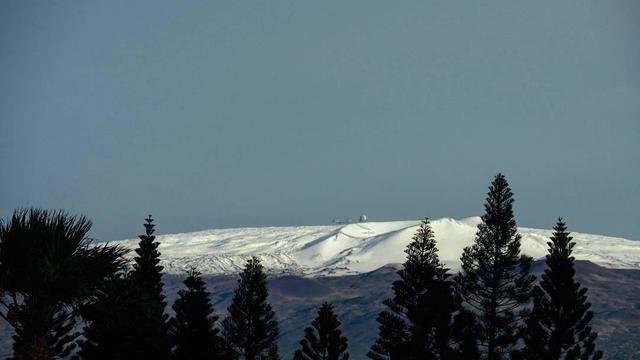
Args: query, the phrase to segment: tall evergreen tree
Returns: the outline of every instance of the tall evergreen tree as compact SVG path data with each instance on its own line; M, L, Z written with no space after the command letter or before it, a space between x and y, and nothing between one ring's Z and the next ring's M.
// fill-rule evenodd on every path
M134 259L134 269L131 274L132 279L138 288L157 299L158 308L162 309L162 314L159 316L164 318L164 309L166 305L165 297L162 293L163 286L162 279L162 273L163 267L159 265L160 259L160 253L157 249L159 245L154 234L155 230L155 226L151 214L145 220L145 234L139 236L139 240L138 247L135 251L137 255Z
M162 293L161 268L158 264L160 254L157 249L158 244L155 240L153 220L150 215L145 221L145 234L139 236L140 240L136 253L134 268L129 273L116 275L102 285L93 300L82 308L82 314L85 321L84 340L80 341L80 350L78 354L82 359L94 360L147 358L166 359L170 357L170 348L167 331L167 322L168 316L164 314L165 302Z
M159 245L154 235L155 227L152 216L150 214L145 220L145 234L139 236L138 247L135 251L137 255L134 259L134 267L129 276L137 293L135 297L143 302L146 321L136 326L138 348L150 358L161 359L169 358L170 348L168 340L167 327L168 316L164 313L166 305L165 297L162 293L163 288L162 273L163 267L159 265L160 259L160 253L157 249Z
M241 273L232 301L228 309L228 316L222 323L222 333L226 347L225 351L228 357L249 360L274 360L279 359L276 340L279 334L278 324L271 306L267 301L268 295L266 276L263 271L263 267L258 258L254 257L247 261L245 268Z
M435 238L429 222L426 218L420 226L406 250L407 258L402 269L398 271L399 279L393 283L394 297L383 301L387 308L378 315L379 336L367 355L370 358L375 360L448 359L454 355L451 346L452 336L451 331L452 315L459 307L459 302L454 293L454 287L449 274L438 258Z
M343 336L339 328L341 324L333 310L333 306L325 302L320 307L317 317L313 320L311 325L305 329L305 334L304 339L300 341L301 349L296 351L294 358L298 360L349 360L349 355L347 351L348 343L347 338Z
M221 357L221 350L222 340L219 335L219 330L214 326L219 317L215 314L209 298L210 293L206 290L206 285L197 271L192 268L184 282L186 289L179 290L178 297L172 307L175 312L175 316L169 322L170 335L175 346L174 351L174 359L179 360L194 360L215 359Z
M533 311L527 322L527 329L525 339L524 357L528 359L570 360L577 359L599 359L603 357L603 353L596 350L595 343L598 334L589 325L594 313L588 309L592 306L587 300L587 288L583 287L575 279L574 257L570 255L575 245L564 221L560 218L554 228L554 232L548 245L548 254L546 258L547 268L541 278L540 284L536 288L534 294L534 306Z
M94 246L87 236L92 224L85 216L75 217L61 211L49 211L32 208L15 211L7 222L0 221L0 302L7 311L0 314L15 330L12 359L51 359L64 358L72 352L75 345L73 341L79 334L73 331L78 307L89 299L105 278L123 268L125 264L123 249L107 245Z
M514 350L521 335L522 323L531 298L532 285L536 278L530 272L531 258L520 254L520 236L517 231L512 209L513 194L503 174L498 174L491 184L485 206L485 212L479 225L474 244L464 249L461 259L463 269L457 279L460 292L466 306L476 314L477 321L474 327L479 344L482 358L491 360L508 358Z

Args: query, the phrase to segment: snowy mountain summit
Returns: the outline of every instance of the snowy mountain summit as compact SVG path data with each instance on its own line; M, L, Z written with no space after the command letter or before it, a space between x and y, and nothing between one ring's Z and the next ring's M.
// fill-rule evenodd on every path
M220 229L158 236L165 272L181 274L193 266L206 275L238 273L250 256L258 256L269 273L276 274L292 274L310 276L359 274L372 271L389 264L404 263L406 245L410 242L420 220L409 221L373 222L319 226L275 227ZM640 241L596 235L572 233L575 242L574 255L577 260L588 260L604 267L640 269ZM472 244L480 217L474 217L457 220L446 218L431 221L438 244L440 258L449 267L455 270L459 269L459 259L464 247ZM522 251L536 259L544 257L552 230L518 228L522 238ZM136 247L138 239L111 242L132 249Z

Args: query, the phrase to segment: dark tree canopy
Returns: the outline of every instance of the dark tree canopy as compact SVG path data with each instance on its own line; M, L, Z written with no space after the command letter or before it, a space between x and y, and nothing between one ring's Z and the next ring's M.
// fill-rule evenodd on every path
M232 301L228 309L228 317L223 321L222 330L227 356L233 358L238 358L246 360L260 360L265 359L272 360L279 359L276 340L279 334L278 324L271 306L268 302L268 290L266 280L266 276L263 271L263 267L258 258L254 257L247 261L246 265L240 276Z
M572 239L563 220L559 219L554 228L554 232L548 245L548 254L546 258L547 268L541 278L540 284L534 290L534 307L532 313L527 320L527 330L525 334L525 342L524 357L528 359L570 360L577 359L600 359L604 354L600 351L596 351L595 343L598 334L591 329L590 322L593 316L593 312L589 310L591 306L587 299L587 288L582 287L575 279L574 257L570 255L575 244Z
M521 237L518 233L512 210L513 194L503 174L498 174L491 184L485 206L485 212L479 225L474 244L464 249L461 259L462 263L462 271L457 279L465 305L476 314L477 322L474 326L481 352L481 358L492 360L508 358L515 349L521 334L521 329L527 306L530 302L532 285L536 278L529 271L532 259L520 254L520 243Z
M93 245L86 236L91 227L91 222L84 216L71 216L63 211L51 211L32 208L17 210L7 222L0 222L0 299L7 312L0 315L15 329L12 359L25 359L38 358L45 359L62 358L70 354L76 344L72 341L80 334L72 332L78 307L92 295L103 280L124 267L125 262L122 257L125 252L122 248L105 245Z
M379 331L378 338L367 355L372 360L393 360L451 358L453 355L451 331L452 316L459 306L450 276L438 258L434 235L427 218L420 226L406 250L407 258L402 268L398 273L400 278L393 283L394 297L384 301L386 309L378 315Z
M176 313L169 323L170 336L174 347L174 358L178 360L195 360L216 359L221 357L222 340L219 335L219 331L215 326L218 319L211 304L205 282L201 278L200 273L192 268L184 281L185 289L178 291L178 297L172 307Z
M349 355L347 351L348 343L347 338L343 336L340 327L341 324L333 310L333 306L325 301L321 306L317 313L317 317L313 320L311 325L305 329L305 337L300 341L301 349L296 351L294 358L301 360L349 360Z
M119 274L107 280L99 289L93 300L82 307L82 316L85 321L83 333L85 339L80 341L80 350L77 355L82 359L93 360L120 360L145 357L145 349L139 346L139 325L147 321L147 316L145 304L151 301L147 298L142 298L130 278L123 274Z
M461 309L455 316L452 328L452 335L457 345L456 347L455 358L459 360L475 360L480 359L480 355L476 337L477 331L476 327L477 323L474 313L465 309Z

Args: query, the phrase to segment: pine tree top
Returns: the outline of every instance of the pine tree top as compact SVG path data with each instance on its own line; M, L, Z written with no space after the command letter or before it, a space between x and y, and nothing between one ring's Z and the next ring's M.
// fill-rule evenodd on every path
M399 279L392 283L393 296L382 303L387 307L378 315L379 337L366 355L370 358L376 360L398 359L447 358L451 351L447 340L452 313L458 308L459 302L453 294L453 283L449 280L450 276L438 258L435 238L428 219L425 219L418 228L411 243L406 246L407 259L398 273Z
M347 352L348 341L339 328L341 324L333 310L333 306L330 303L326 302L319 307L316 318L312 321L311 326L305 329L305 336L300 342L301 350L298 350L294 356L295 359L308 360L324 359L327 360L346 360L350 357Z
M190 289L196 289L200 288L205 284L201 277L201 273L194 267L193 267L187 272L187 276L184 281L185 286Z
M228 315L222 324L224 340L229 344L231 353L251 360L261 356L266 359L277 359L277 345L276 340L279 334L278 324L273 310L268 301L268 290L265 275L260 261L257 257L253 257L247 261L244 269L241 273L231 303L228 308Z
M183 282L186 288L178 291L179 296L184 296L188 293L203 294L199 296L206 298L207 299L210 293L207 291L206 284L202 278L201 273L194 268L192 268L187 272L187 276Z
M237 281L248 280L250 279L255 280L266 280L266 276L264 273L264 268L259 258L254 256L247 260L245 267L240 274L240 279Z
M146 235L147 237L151 237L153 235L155 226L153 223L154 220L153 219L151 214L150 213L146 219L145 218L145 222L144 226L146 231Z
M155 239L157 238L153 235L155 226L153 223L153 219L150 214L145 220L145 235L139 235L140 240L135 251L138 256L134 257L135 264L134 267L135 271L140 275L140 273L155 273L159 274L163 270L162 266L158 265L160 261L160 253L157 249L159 244Z
M334 313L334 309L333 305L325 301L318 310L316 319L312 322L312 326L318 331L324 332L326 337L325 341L329 341L329 336L334 335L338 336L341 332L339 329L341 323L338 319L337 315Z
M238 286L235 292L239 297L246 293L253 294L243 301L263 301L267 298L268 292L266 280L267 278L260 260L255 256L249 259L248 259L243 270L239 275L238 281Z
M491 228L495 227L504 228L515 228L516 224L513 214L513 193L506 179L503 174L498 173L490 185L485 204L485 212L482 217L482 223Z
M540 286L545 290L555 303L568 308L571 312L576 304L565 302L570 301L577 301L576 296L578 293L580 285L575 281L575 270L574 257L571 256L572 250L575 245L565 223L560 217L554 227L554 232L548 243L548 254L546 257L546 261L547 268L541 276Z
M436 267L440 267L441 265L438 255L434 233L432 229L428 218L425 218L421 223L417 231L412 237L413 241L407 245L405 252L407 255L407 259L404 264L405 268L409 265L430 265Z
M546 261L548 265L554 264L554 260L563 259L569 260L573 263L574 259L571 255L576 242L572 242L573 238L567 230L566 224L562 218L559 218L554 228L554 232L547 244L549 247L549 253L546 257Z
M176 313L169 323L169 332L175 346L174 359L196 359L219 358L221 354L222 339L218 336L219 330L214 326L219 317L214 314L214 310L209 298L210 293L206 290L206 283L202 280L201 274L192 267L188 272L184 282L185 288L178 291L178 296L172 307Z
M525 260L530 262L531 259L520 254L521 237L518 233L516 223L513 212L513 194L505 177L499 173L495 177L490 186L484 206L485 212L481 218L481 222L478 226L475 243L471 247L466 249L462 257L464 270L465 264L465 258L475 252L485 253L490 256L483 261L491 263L500 258L505 259L511 259L505 265L507 270ZM472 252L465 255L468 249ZM481 254L476 254L471 257L477 257Z

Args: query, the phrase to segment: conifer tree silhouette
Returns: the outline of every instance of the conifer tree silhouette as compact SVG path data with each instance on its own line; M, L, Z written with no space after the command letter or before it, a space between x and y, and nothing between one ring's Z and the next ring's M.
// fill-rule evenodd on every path
M170 353L167 330L168 315L164 313L166 305L165 297L162 293L163 285L161 272L164 268L159 265L160 259L160 253L157 249L159 245L154 235L155 227L152 216L150 214L145 220L145 234L139 236L138 247L135 251L137 255L134 259L133 269L129 276L137 293L135 297L142 302L144 314L146 319L143 323L137 324L137 340L139 351L145 353L148 358L165 359L169 357Z
M530 303L532 287L535 278L530 272L531 258L520 254L520 236L517 231L512 209L513 194L503 174L498 174L491 184L485 206L485 212L479 225L474 244L464 249L461 259L463 269L457 278L459 289L467 308L475 313L477 321L472 328L478 331L476 335L479 342L481 358L491 360L504 359L510 357L522 335L521 333L523 320L526 314L526 306Z
M87 236L92 224L85 216L71 216L63 211L50 211L33 208L16 210L7 222L0 221L0 301L8 311L0 314L15 330L12 359L46 359L63 358L71 354L75 346L74 340L79 334L73 331L78 308L93 295L96 289L107 277L123 268L126 262L122 257L126 251L118 247L106 245L93 245Z
M533 311L527 320L527 325L525 335L525 347L522 357L528 359L571 360L575 359L594 360L604 357L602 351L596 350L595 342L597 334L589 324L593 316L593 312L589 310L591 306L587 299L587 288L583 287L575 279L574 257L570 255L575 244L567 229L565 222L560 218L555 225L553 234L548 244L548 254L546 258L547 268L541 278L540 285L535 287Z
M371 348L367 355L372 360L448 359L453 357L451 325L453 313L459 308L459 302L454 293L454 287L447 269L443 266L438 257L435 239L429 221L424 219L406 250L407 259L398 273L401 278L393 283L394 297L383 301L387 308L378 315L379 331L378 338Z
M93 301L84 306L82 311L85 322L84 333L85 340L80 341L80 350L78 354L80 358L91 360L151 358L158 359L167 359L171 356L167 330L167 322L168 316L164 314L165 305L161 277L162 267L158 265L160 254L157 249L158 244L155 240L153 220L150 214L145 221L145 234L139 236L140 239L134 260L133 270L128 273L114 276L100 288Z
M333 306L325 301L321 306L317 313L317 317L313 320L311 325L305 329L305 334L304 339L300 341L301 349L296 351L294 358L297 360L349 360L349 355L347 351L348 342L347 338L343 336L339 328L341 324L333 310Z
M257 257L253 257L246 262L245 269L241 272L238 284L233 296L232 302L228 308L228 315L222 324L222 332L225 348L226 357L247 360L279 360L278 349L276 341L279 334L278 324L271 306L267 301L268 295L266 276L263 271L263 267Z
M170 335L174 346L174 360L193 360L216 359L221 357L221 350L222 340L219 335L219 330L214 326L219 316L215 315L209 297L210 293L206 290L206 285L198 271L192 269L188 272L188 276L184 281L185 289L178 291L178 297L172 307L176 314L169 322Z
M159 265L160 259L160 253L157 249L159 245L153 234L155 230L155 226L151 214L145 220L145 234L139 236L139 240L138 247L135 251L137 255L134 259L134 269L131 274L132 279L138 288L157 299L158 307L162 309L163 314L164 308L166 306L165 297L162 293L163 284L161 272L164 268Z

